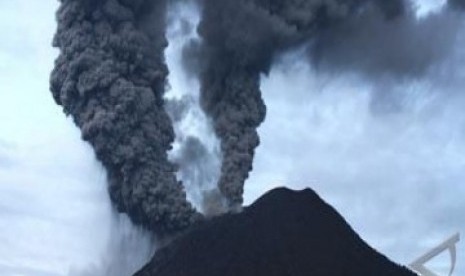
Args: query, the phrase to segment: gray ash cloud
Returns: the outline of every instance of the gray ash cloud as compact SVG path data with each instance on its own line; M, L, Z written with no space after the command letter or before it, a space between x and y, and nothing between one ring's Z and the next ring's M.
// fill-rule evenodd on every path
M170 119L163 106L163 98L168 70L165 64L163 52L168 43L165 37L165 25L166 1L137 0L62 0L57 14L58 28L52 45L61 49L51 76L51 90L57 104L62 105L65 113L72 116L76 125L82 130L82 137L92 145L98 158L108 171L110 197L120 212L127 212L133 222L143 225L158 233L170 233L186 228L196 220L199 216L187 200L182 184L175 179L176 167L167 160L167 153L174 139L174 133Z
M261 75L268 73L280 54L294 48L303 47L307 49L305 57L317 70L356 72L371 80L386 85L372 101L394 106L401 96L390 96L389 85L404 78L414 78L427 72L449 52L461 23L457 12L465 6L463 0L449 0L449 8L421 19L417 18L406 0L199 0L201 8L201 20L197 29L201 39L193 41L184 53L186 69L198 76L201 85L200 100L202 108L212 121L214 130L221 142L222 162L218 187L227 209L236 210L242 205L244 184L252 168L255 150L260 142L257 129L265 119L266 107L261 95L260 84ZM171 120L165 109L163 98L168 71L163 54L166 47L166 1L144 0L62 0L57 16L59 25L53 44L61 50L51 77L51 90L56 101L81 129L83 138L92 144L99 159L108 171L110 196L120 211L127 212L134 222L145 225L159 233L173 232L187 227L201 217L188 202L182 185L176 178L177 167L168 161L167 155L175 136ZM190 176L204 155L195 140L189 140L188 146L176 162L186 168L183 172ZM211 209L221 209L217 194L211 194L213 205L206 196L204 205ZM183 106L171 105L167 108L182 117ZM182 32L187 32L193 27L186 23ZM292 93L291 83L288 90L281 93Z
M454 8L458 9L463 10L465 9L465 1L463 0L448 0L449 5Z
M216 133L220 137L223 154L223 162L219 188L232 207L242 204L243 185L252 167L255 148L260 144L256 128L265 120L266 108L261 96L260 85L260 74L267 74L281 53L299 47L306 47L308 56L302 56L318 70L338 72L357 72L373 83L382 85L373 95L373 111L378 112L390 112L402 109L403 96L388 87L394 87L393 83L423 75L443 60L452 49L459 29L463 27L461 15L453 11L464 7L463 0L451 0L443 10L418 19L410 2L402 0L389 1L377 0L292 0L288 1L268 0L202 0L202 19L198 28L202 41L193 43L186 51L186 68L200 70L199 77L201 81L202 104L207 114L212 117Z
M202 19L198 27L198 32L202 38L202 42L193 42L186 51L187 67L193 70L200 70L199 75L201 82L201 100L203 108L212 119L216 133L220 139L223 156L221 175L218 185L221 192L228 202L229 208L235 209L241 205L244 183L252 169L254 153L259 143L257 128L265 119L266 107L261 96L260 85L260 75L269 71L277 54L317 38L320 33L371 7L379 11L383 20L390 19L404 13L405 7L401 0L388 2L382 1L294 0L290 1L258 0L200 0L202 7Z
M374 79L380 76L390 76L394 78L409 78L424 75L429 69L448 55L453 47L458 32L462 24L462 17L451 9L445 8L441 11L427 15L418 19L411 7L403 16L387 21L382 19L378 11L372 10L350 18L342 24L324 30L315 42L309 49L312 63L323 70L342 71L354 71L364 74L370 79Z
M454 49L459 32L464 26L464 18L460 6L461 1L452 0L440 10L418 17L414 9L406 3L403 15L389 20L383 20L378 10L371 9L345 20L343 24L336 25L323 31L307 50L309 62L318 70L337 74L347 72L356 73L374 86L374 90L372 94L372 111L379 114L394 113L402 110L404 105L408 102L405 91L399 91L395 89L399 83L407 82L414 79L419 79L440 67Z

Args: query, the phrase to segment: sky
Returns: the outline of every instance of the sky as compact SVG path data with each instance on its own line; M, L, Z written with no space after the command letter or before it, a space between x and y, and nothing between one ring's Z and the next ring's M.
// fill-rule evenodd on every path
M297 189L311 187L339 211L367 242L397 262L406 264L456 232L465 233L465 200L465 98L461 89L465 84L465 53L458 45L435 69L419 78L389 85L391 90L402 95L401 108L391 112L374 112L372 97L379 85L351 72L330 73L320 72L299 59L299 53L286 53L268 76L262 76L262 91L268 110L266 120L259 129L262 143L258 149L252 174L246 185L245 197L247 205L272 187L284 185ZM112 265L112 261L103 259L109 251L136 252L139 262L146 260L152 251L150 237L141 230L133 227L125 217L114 214L106 193L104 171L95 159L91 148L80 140L79 132L55 104L49 91L48 79L57 51L50 46L55 27L54 12L58 3L51 0L2 0L0 6L0 157L0 275L97 275ZM458 269L455 275L465 275L465 242L460 242L458 250ZM448 259L443 257L431 264L434 269L441 272L447 271ZM421 13L425 13L444 1L421 1ZM465 36L462 32L456 45L464 44ZM141 265L133 260L128 260L131 265Z

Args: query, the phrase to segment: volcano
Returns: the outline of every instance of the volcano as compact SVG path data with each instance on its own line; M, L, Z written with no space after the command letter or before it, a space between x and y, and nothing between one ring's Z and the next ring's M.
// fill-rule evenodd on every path
M295 191L284 188L278 188L268 192L240 213L224 215L202 222L156 253L151 261L134 276L286 276L370 276L412 276L417 275L406 268L391 261L368 245L350 226L340 214L310 189Z

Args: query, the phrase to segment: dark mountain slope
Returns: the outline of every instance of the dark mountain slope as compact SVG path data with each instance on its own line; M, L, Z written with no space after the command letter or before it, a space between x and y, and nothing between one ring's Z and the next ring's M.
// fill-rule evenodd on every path
M205 222L157 253L151 262L144 267L136 276L276 276L358 276L364 275L379 276L411 276L416 275L407 269L392 262L365 243L333 208L322 200L316 193L309 189L297 192L282 188L268 192L240 214L227 215Z

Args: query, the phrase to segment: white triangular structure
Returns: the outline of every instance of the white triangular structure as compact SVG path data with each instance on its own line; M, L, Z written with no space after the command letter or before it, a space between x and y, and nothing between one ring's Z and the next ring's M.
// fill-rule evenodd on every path
M412 269L417 272L422 276L440 276L425 267L425 264L443 252L448 250L450 254L451 264L449 276L451 276L455 269L456 261L456 245L460 240L460 235L461 234L457 233L439 245L417 259L408 266Z

